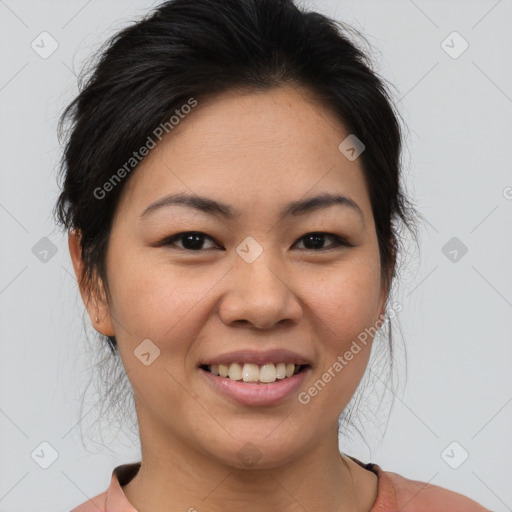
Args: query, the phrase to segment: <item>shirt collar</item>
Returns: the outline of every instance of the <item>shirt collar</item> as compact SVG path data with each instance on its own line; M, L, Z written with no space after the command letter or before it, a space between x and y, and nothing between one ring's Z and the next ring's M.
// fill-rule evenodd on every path
M129 502L123 491L122 487L132 480L138 472L142 463L140 462L117 466L113 471L110 485L107 491L105 512L138 512ZM378 476L378 492L376 500L370 512L385 512L391 510L395 510L397 506L395 489L391 480L387 474L375 463L364 463L352 456L348 456L355 462L365 469L372 471Z
M141 463L136 463L126 464L116 467L113 471L110 485L107 491L105 512L137 512L137 510L131 505L123 491L122 486L125 485L133 479L140 469Z
M371 508L370 512L386 512L390 510L398 510L397 499L395 489L393 482L386 472L384 472L376 463L364 463L352 456L348 456L355 462L362 467L375 473L378 478L378 487L376 500Z

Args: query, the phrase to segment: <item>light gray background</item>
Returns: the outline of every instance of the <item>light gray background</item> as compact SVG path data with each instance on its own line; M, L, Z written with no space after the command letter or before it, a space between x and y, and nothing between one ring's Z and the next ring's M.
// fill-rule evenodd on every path
M421 251L408 266L400 286L403 309L399 316L407 349L409 376L406 386L400 386L384 439L380 440L387 423L367 424L366 442L341 440L342 451L413 479L429 482L461 492L495 511L512 510L512 442L512 337L512 169L510 161L512 101L512 0L449 1L401 0L396 1L350 1L305 3L361 29L374 47L377 70L397 87L398 106L409 128L405 158L408 189L428 222L422 230ZM113 466L138 459L138 447L123 441L82 445L78 431L79 401L87 376L81 302L68 253L67 238L55 229L50 213L58 193L55 178L60 149L56 139L56 117L77 92L75 73L84 61L112 33L159 2L144 0L103 1L97 0L48 1L0 0L0 33L2 64L0 72L1 146L0 216L2 248L0 255L1 370L0 375L0 511L67 510L106 489ZM30 46L43 30L49 32L60 46L51 56L43 60ZM58 452L59 457L48 469L42 469L30 455L45 440ZM470 454L458 469L452 469L440 455L453 440ZM440 44L455 30L469 43L469 48L457 58L450 57ZM31 250L45 236L57 247L57 253L44 264ZM455 236L467 246L468 252L454 263L441 250ZM461 42L447 39L455 52ZM461 447L449 453L456 460Z

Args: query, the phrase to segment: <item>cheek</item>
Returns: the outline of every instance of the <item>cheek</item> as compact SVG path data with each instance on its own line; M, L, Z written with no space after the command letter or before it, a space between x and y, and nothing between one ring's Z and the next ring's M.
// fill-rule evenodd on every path
M372 337L375 332L371 327L381 327L378 322L380 286L380 267L370 257L367 261L359 257L350 262L346 261L337 272L329 271L324 278L317 280L318 286L310 287L309 298L309 306L313 312L313 316L319 349L321 362L319 372L321 380L326 383L329 391L318 396L317 407L329 406L338 414L351 399L367 367L371 351Z
M118 267L119 273L112 278L112 294L116 298L114 311L117 337L123 365L138 399L157 409L172 395L175 408L190 401L190 395L183 392L183 384L187 379L187 358L196 340L208 319L207 298L218 280L204 272L180 272L163 265L150 265L139 265L137 270ZM148 365L144 364L141 354L150 352ZM140 347L145 347L144 353Z
M380 280L380 267L371 260L358 259L354 258L353 262L344 262L339 271L327 270L325 277L316 281L317 286L311 286L308 292L309 302L317 317L325 324L328 339L340 346L336 347L341 350L346 343L350 344L352 339L356 339L359 334L376 322L379 314Z
M214 287L217 281L211 273L199 270L173 268L168 264L156 262L150 263L141 259L136 266L128 261L119 264L111 276L112 295L116 298L112 310L114 321L119 328L121 343L132 350L144 339L151 339L162 351L175 353L185 351L198 332L205 320L200 317L207 314L204 306L205 300Z
M316 324L315 329L320 363L315 380L306 392L317 410L328 411L333 422L350 401L362 379L370 358L372 342L371 327L375 325L375 314L376 308L374 283L373 279L349 279L341 277L332 280L323 293L317 291L311 299L315 302L311 307L315 309Z

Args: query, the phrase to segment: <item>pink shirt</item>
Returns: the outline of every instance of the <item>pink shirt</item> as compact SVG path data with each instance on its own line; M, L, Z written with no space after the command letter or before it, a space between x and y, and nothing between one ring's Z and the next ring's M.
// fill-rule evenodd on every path
M405 478L395 473L384 471L375 463L364 464L356 458L350 457L361 466L376 473L378 477L378 492L376 500L369 512L491 512L474 501L462 495L438 486ZM116 467L113 471L110 485L106 491L75 508L70 512L138 512L127 499L122 489L137 473L140 467L140 463L132 463Z

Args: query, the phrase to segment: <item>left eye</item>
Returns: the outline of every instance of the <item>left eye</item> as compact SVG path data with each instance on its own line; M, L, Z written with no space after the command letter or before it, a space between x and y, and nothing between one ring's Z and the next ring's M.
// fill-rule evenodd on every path
M308 240L308 244L313 247L306 247L306 249L311 249L328 250L340 246L352 246L340 237L336 235L328 233L320 232L312 232L314 233L309 233L300 238L299 240ZM326 248L322 247L323 243L322 242L325 237L329 238L335 242L331 246Z
M299 241L305 241L305 248L299 250L311 250L318 252L332 249L336 247L343 246L351 247L352 245L336 235L330 233L318 232L313 232L302 236ZM183 232L172 236L164 240L160 245L169 246L176 246L177 241L182 241L182 247L177 248L192 251L198 251L202 249L205 238L217 244L213 238L201 232ZM330 247L323 247L324 238L330 238L333 242Z

